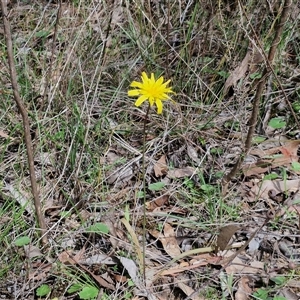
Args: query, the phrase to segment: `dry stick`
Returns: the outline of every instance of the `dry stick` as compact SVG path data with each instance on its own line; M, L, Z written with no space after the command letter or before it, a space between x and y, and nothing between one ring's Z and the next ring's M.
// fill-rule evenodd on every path
M12 40L9 20L8 19L7 4L7 0L1 0L1 5L4 28L7 50L8 59L10 76L13 92L14 98L22 116L27 154L31 184L32 193L34 198L34 202L35 210L37 218L38 225L41 230L40 234L42 239L42 243L45 245L48 243L46 235L46 227L44 217L41 211L41 205L38 191L37 184L34 167L34 163L32 142L30 132L30 127L28 115L27 111L21 98L18 91L17 74L14 62Z
M279 44L281 37L284 25L288 21L290 7L292 3L292 0L285 0L285 1L281 16L275 32L275 36L267 58L267 64L263 72L262 77L259 82L257 88L253 102L253 106L251 116L249 123L249 128L248 132L243 153L240 156L234 166L228 174L224 177L222 181L223 187L225 187L225 192L227 189L227 185L236 174L240 168L245 156L250 151L252 139L254 134L259 112L260 101L264 88L266 80L271 70L271 66L276 52L277 46Z

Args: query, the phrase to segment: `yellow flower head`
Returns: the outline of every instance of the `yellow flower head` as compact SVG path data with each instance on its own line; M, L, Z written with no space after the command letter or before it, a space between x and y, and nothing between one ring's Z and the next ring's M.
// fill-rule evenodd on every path
M138 89L128 90L128 96L140 96L135 103L136 106L140 106L144 101L148 100L151 106L156 105L158 114L162 113L163 106L162 101L166 100L171 99L168 95L168 93L173 93L172 88L166 86L170 83L170 79L163 84L164 79L161 75L156 81L153 73L151 73L150 79L145 72L142 72L142 82L133 81L130 85L130 87L134 87Z

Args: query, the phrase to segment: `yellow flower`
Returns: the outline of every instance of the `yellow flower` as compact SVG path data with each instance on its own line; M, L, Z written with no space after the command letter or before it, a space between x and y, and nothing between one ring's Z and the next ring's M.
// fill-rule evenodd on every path
M135 87L138 89L128 90L128 96L140 96L135 103L136 106L139 106L148 99L150 106L156 105L158 114L162 113L163 106L162 101L166 100L171 99L168 95L168 93L173 93L172 88L166 86L170 83L170 79L163 84L164 79L161 75L156 81L153 73L151 73L150 79L145 72L142 72L142 82L133 81L130 85L130 87Z

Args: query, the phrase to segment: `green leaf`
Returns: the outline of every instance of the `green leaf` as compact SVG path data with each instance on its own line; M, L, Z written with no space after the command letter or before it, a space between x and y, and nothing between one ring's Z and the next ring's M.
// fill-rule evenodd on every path
M165 183L161 182L156 182L158 183L149 184L148 188L150 189L148 190L154 191L158 191L162 190L162 189L165 185Z
M97 296L99 292L97 288L90 286L85 286L79 294L80 299L95 299Z
M252 295L261 300L267 300L268 298L268 291L263 289L259 289Z
M138 191L137 196L137 198L141 199L139 198L144 198L144 192L142 191Z
M252 141L254 142L252 143L257 143L258 144L266 140L266 138L261 136L256 136L254 137L253 137Z
M107 225L103 223L96 223L92 225L86 229L87 232L102 233L107 234L109 233L109 229Z
M36 32L35 35L37 38L42 37L40 38L47 37L50 33L50 31L44 30L43 30Z
M273 180L278 178L278 175L276 173L272 173L270 174L269 174L265 176L264 176L263 180Z
M298 162L292 162L291 166L292 168L292 170L296 171L300 171L300 163Z
M59 213L59 216L63 218L66 218L70 216L71 215L71 211L63 211Z
M218 72L217 73L217 74L226 79L229 77L229 73L223 70Z
M285 284L287 280L286 279L284 276L277 276L270 279L271 280L277 285L281 285Z
M276 296L272 299L275 300L288 300L288 299L282 296Z
M250 77L249 75L250 79L260 79L262 75L263 74L257 72L255 73L250 74Z
M49 286L50 285L42 284L38 289L37 287L36 294L37 296L41 297L45 296L49 294L51 290Z
M72 285L71 285L69 289L67 291L69 294L77 292L82 289L82 284L77 283Z
M203 184L202 186L201 184L201 190L204 190L202 191L209 193L207 192L211 192L214 191L214 187L211 185L207 184Z
M294 102L292 105L293 108L295 112L300 112L300 102Z
M14 242L16 246L22 246L26 245L30 243L30 238L28 236L24 236L22 237L21 237L15 240L15 242Z
M219 155L223 153L223 149L219 148L211 148L210 151L211 154L215 154Z
M268 125L273 128L275 129L279 129L285 127L286 125L286 121L285 123L284 118L280 117L275 117L277 118L272 118L269 123Z

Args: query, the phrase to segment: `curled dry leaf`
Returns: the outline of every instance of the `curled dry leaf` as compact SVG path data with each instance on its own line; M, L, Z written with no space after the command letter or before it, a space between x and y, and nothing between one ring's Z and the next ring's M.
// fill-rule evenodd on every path
M169 170L169 172L167 174L168 177L171 178L177 178L190 177L195 174L196 170L195 168L191 167L185 167L187 168L177 169Z
M224 86L224 94L226 94L228 90L231 86L236 86L237 82L242 78L244 77L246 73L248 68L248 64L252 53L248 52L241 63L230 75L227 79Z
M295 199L299 198L300 195L299 190L300 186L300 182L299 178L294 180L264 180L260 185L260 183L253 186L252 187L249 194L249 201L254 200L260 199L267 200L270 198L270 193L275 193L276 195L281 193L284 192L296 192L293 196L294 200Z
M147 202L146 204L147 208L149 211L153 211L160 208L161 207L166 204L167 204L169 197L169 195L163 195L159 197L152 201Z
M223 227L220 230L217 240L217 250L221 250L221 251L225 250L230 240L235 233L239 228L238 226L234 225L227 225Z
M162 243L164 249L167 253L169 255L173 258L178 257L181 253L181 251L176 239L174 230L173 230L172 226L167 223L165 223L164 230L164 234L156 230L151 230L150 233Z
M198 154L195 148L188 144L187 147L187 153L190 158L199 166L201 164L201 160L198 158Z
M164 155L162 155L160 159L154 164L154 172L156 177L160 177L167 174L168 168L166 161L166 156Z
M243 276L240 280L238 285L238 289L235 295L235 300L248 300L251 294L252 294L252 290L249 285L250 281L249 277L245 276Z

